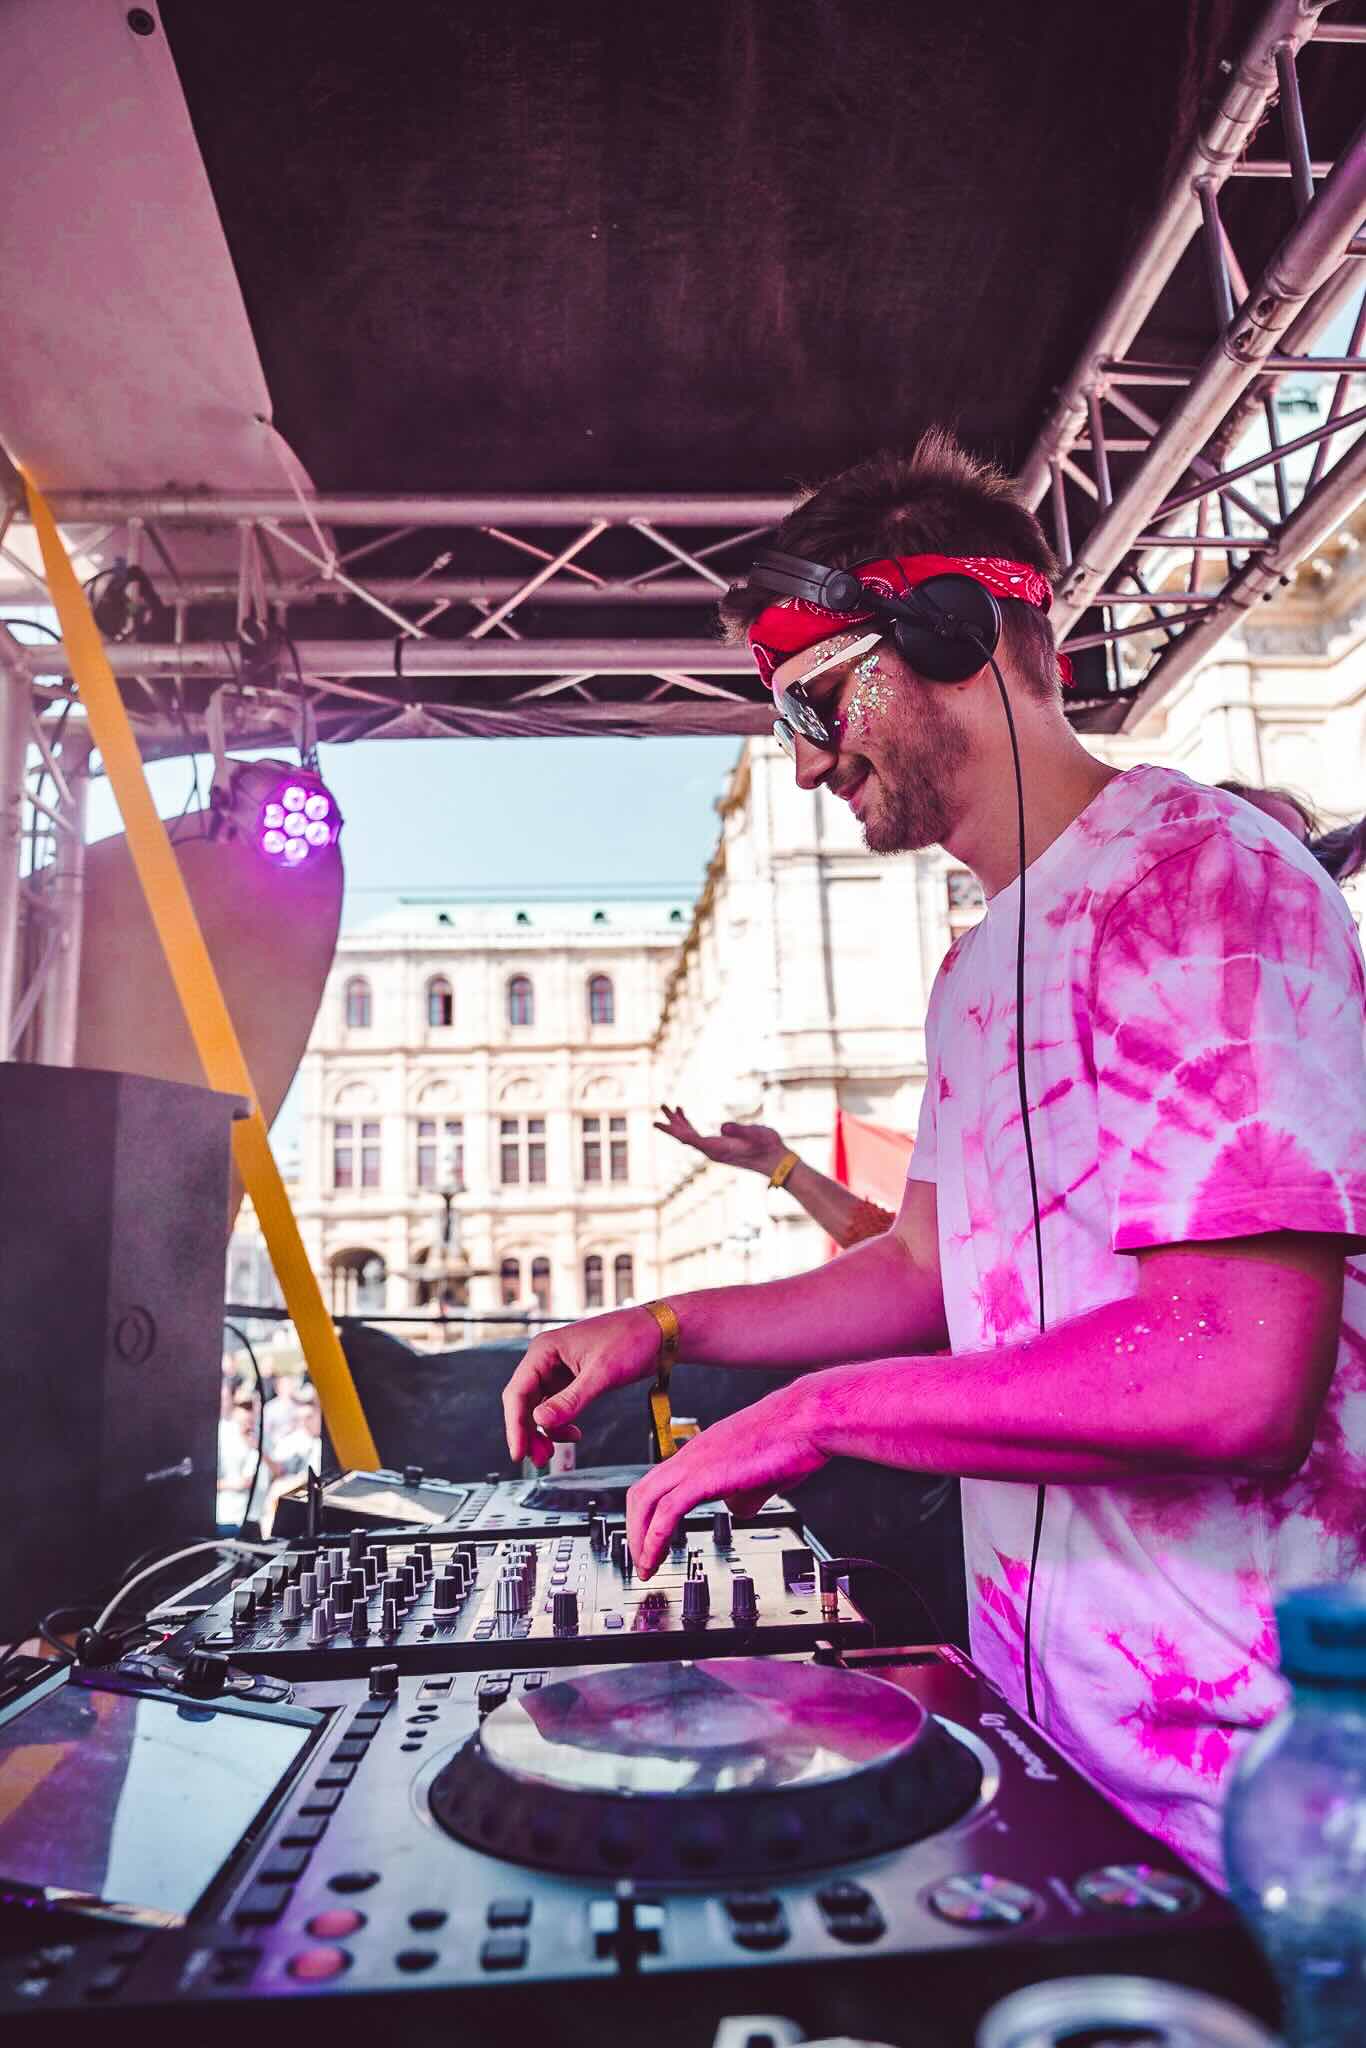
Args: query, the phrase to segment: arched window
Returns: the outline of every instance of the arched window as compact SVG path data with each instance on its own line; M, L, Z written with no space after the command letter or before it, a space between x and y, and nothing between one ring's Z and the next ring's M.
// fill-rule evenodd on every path
M550 1310L551 1290L551 1270L549 1258L542 1256L536 1256L531 1262L531 1283L532 1291L537 1307L542 1314L548 1314Z
M385 1306L387 1271L383 1257L369 1248L355 1247L336 1253L330 1261L332 1305L335 1314L371 1315L381 1314Z
M633 1256L627 1252L617 1255L614 1261L614 1288L615 1302L619 1306L633 1299L635 1289Z
M594 1254L585 1257L583 1270L584 1280L584 1306L588 1309L601 1309L604 1304L604 1269L602 1256Z
M590 1025L612 1025L614 1021L614 992L612 980L607 975L597 974L589 978L588 988Z
M450 981L444 976L438 975L428 981L426 997L427 1023L430 1028L442 1028L451 1026L453 1022L453 991Z
M507 990L509 1024L513 1026L531 1026L534 1022L534 998L531 980L522 974L509 979Z
M501 1262L499 1270L500 1292L500 1300L503 1305L515 1305L520 1298L521 1291L520 1262L516 1257L505 1257Z
M345 1011L345 1021L348 1028L370 1028L372 1020L372 1003L370 983L363 977L352 977L345 985L344 997Z

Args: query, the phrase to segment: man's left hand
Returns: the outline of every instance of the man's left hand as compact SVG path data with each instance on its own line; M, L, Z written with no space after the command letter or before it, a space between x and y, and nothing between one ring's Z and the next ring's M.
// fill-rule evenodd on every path
M672 1533L684 1516L701 1501L722 1498L739 1514L753 1513L773 1491L799 1481L824 1465L826 1457L810 1440L798 1385L781 1389L746 1408L715 1423L655 1467L628 1491L626 1507L627 1533L636 1570L649 1579L668 1552Z

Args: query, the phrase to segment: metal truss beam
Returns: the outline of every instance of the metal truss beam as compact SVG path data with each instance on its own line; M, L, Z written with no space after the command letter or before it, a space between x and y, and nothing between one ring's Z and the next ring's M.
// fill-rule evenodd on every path
M566 527L603 524L709 527L774 525L791 509L791 498L768 495L659 493L644 495L586 495L324 494L306 501L319 524L337 527L411 526L420 528L509 526ZM121 524L134 519L147 523L196 526L258 522L298 523L299 502L287 495L84 492L54 492L51 501L55 516L64 524Z

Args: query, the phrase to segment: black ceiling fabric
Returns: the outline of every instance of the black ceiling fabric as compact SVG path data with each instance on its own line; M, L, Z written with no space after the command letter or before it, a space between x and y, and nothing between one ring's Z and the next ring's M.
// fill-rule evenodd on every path
M500 10L449 0L163 1L163 17L275 403L277 423L323 489L370 491L784 491L943 420L1010 467L1020 463L1181 155L1263 10L1245 0L1156 0L1126 8L1073 0L1023 9L1012 0L699 0L669 8L643 0L524 0Z

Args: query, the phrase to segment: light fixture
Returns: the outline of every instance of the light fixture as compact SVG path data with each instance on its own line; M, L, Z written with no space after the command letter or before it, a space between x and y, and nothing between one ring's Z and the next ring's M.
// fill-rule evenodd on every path
M290 870L317 863L338 840L343 820L338 804L317 770L271 758L242 763L225 756L221 770L215 773L214 806L220 829L248 840L262 857L275 866Z

